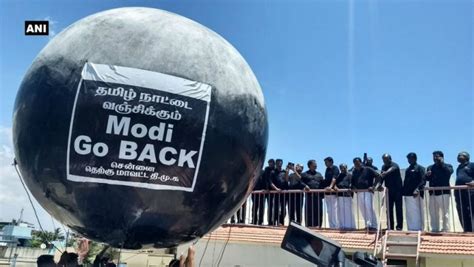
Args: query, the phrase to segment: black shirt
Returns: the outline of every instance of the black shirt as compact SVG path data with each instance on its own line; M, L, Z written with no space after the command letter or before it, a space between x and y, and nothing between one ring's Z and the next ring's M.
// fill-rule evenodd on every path
M288 179L289 185L289 189L297 190L298 189L304 189L306 185L304 184L300 178L296 173L293 173L289 175ZM300 175L301 177L301 174Z
M265 181L263 176L264 172L264 170L261 170L260 174L257 178L255 182L255 184L253 190L254 191L262 190L266 188L264 188Z
M275 174L272 177L272 181L275 186L282 190L286 190L290 188L289 187L288 182L284 179L286 172L285 170L279 170L281 171L275 170Z
M337 188L342 189L351 189L352 187L352 175L349 173L340 173L336 179L336 184ZM339 192L338 191L337 196L352 197L352 193L350 192Z
M329 187L333 178L337 178L340 172L337 166L333 165L333 166L326 168L325 174L324 177L324 187ZM336 195L336 193L325 193L331 195Z
M403 188L402 192L403 196L413 196L414 191L419 191L421 197L422 196L423 198L423 193L424 193L423 189L426 183L425 178L425 168L417 164L413 164L415 165L411 165L406 169L405 174L405 178L403 184Z
M302 181L305 186L307 185L310 189L321 189L323 186L323 181L324 179L321 173L314 171L308 170L302 174Z
M371 168L376 171L379 169L375 166L373 165L368 166L370 165L364 165L367 167Z
M369 187L373 187L374 182L374 178L375 178L379 175L376 171L369 167L364 167L364 166L360 169L354 168L353 172L352 173L352 186L357 189L368 189Z
M465 184L473 181L474 177L474 163L466 162L468 163L461 164L457 167L456 174L456 185L465 185Z
M340 172L337 166L333 165L333 166L326 168L325 174L324 177L324 184L326 187L330 185L333 178L337 178Z
M397 189L398 190L402 189L402 180L399 165L394 162L391 162L390 164L382 166L382 171L385 172L391 168L393 168L393 170L383 178L381 182L385 182L385 186L389 189L389 193L395 193Z
M260 190L270 190L272 189L271 184L273 182L273 178L276 174L276 169L274 168L266 167L263 172L262 177L261 186Z
M427 172L431 170L431 172L432 172L430 176L426 176L426 181L429 181L429 186L432 187L439 187L450 186L450 185L449 181L452 173L453 173L453 169L452 165L444 163L440 164L440 165L436 164L432 165L427 168ZM450 194L450 190L436 190L434 193L435 195ZM434 191L430 191L430 195L432 195Z

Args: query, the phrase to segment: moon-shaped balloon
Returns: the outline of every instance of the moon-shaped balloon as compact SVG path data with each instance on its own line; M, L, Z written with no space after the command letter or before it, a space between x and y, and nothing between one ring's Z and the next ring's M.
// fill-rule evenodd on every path
M74 23L52 39L36 58L21 83L14 109L13 127L14 147L18 165L29 189L42 206L59 221L86 237L118 247L139 248L146 246L171 247L201 237L221 224L236 211L250 192L266 152L268 129L264 99L258 82L250 67L234 47L216 33L193 21L178 15L152 8L121 8L98 13Z

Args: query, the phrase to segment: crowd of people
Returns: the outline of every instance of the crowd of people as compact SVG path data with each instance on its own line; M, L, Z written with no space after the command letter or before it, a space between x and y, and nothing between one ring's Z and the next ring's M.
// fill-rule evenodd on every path
M285 168L282 159L270 159L256 182L252 196L252 224L263 225L265 215L269 226L283 225L288 210L290 220L302 224L302 214L304 209L305 226L310 227L322 227L323 216L327 216L329 228L338 229L356 229L352 205L354 196L367 229L376 230L377 220L373 205L374 192L386 190L388 217L387 227L391 229L402 230L404 220L403 203L405 203L405 215L408 230L424 230L424 209L428 209L430 220L430 230L434 232L449 231L450 225L449 210L451 194L450 179L454 171L452 165L445 162L443 151L433 151L433 164L425 168L417 163L417 153L411 153L407 155L408 166L403 181L400 166L387 154L382 155L383 165L380 171L373 164L373 160L368 157L353 159L353 165L350 169L343 163L336 166L332 157L324 158L325 170L324 175L317 171L317 161L308 160L306 172L302 165L289 162ZM458 153L455 185L468 185L468 189L458 189L453 191L460 222L465 232L472 232L474 213L474 163L470 163L470 155L466 152ZM237 214L237 221L242 223L245 210ZM323 215L323 202L327 211ZM429 195L428 201L424 201L425 195ZM427 182L431 190L426 190Z

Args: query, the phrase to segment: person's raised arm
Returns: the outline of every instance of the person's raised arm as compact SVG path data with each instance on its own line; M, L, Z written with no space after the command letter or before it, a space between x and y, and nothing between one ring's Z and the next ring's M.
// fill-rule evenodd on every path
M195 251L193 246L188 247L188 251L187 256L184 256L183 254L180 256L179 267L195 267Z

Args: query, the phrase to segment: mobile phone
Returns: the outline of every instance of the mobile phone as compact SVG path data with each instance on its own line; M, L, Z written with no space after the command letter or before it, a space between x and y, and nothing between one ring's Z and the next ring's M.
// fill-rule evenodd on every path
M290 168L294 168L294 163L290 162L288 164L289 169Z
M339 244L338 243L327 238L295 223L291 222L288 227L281 245L281 248L306 260L319 266L337 266L341 260L340 258L342 254L342 261L344 261L344 255Z

